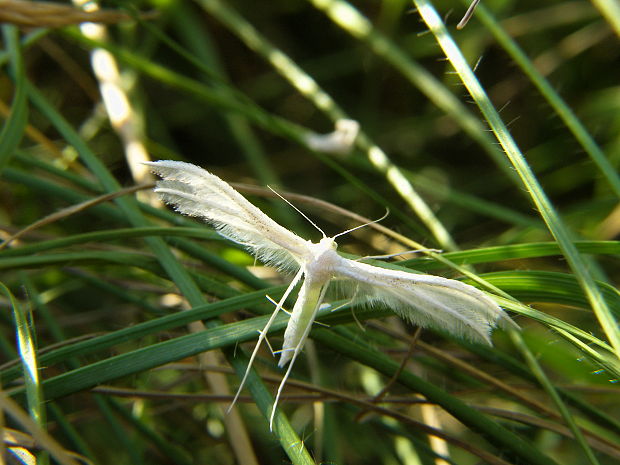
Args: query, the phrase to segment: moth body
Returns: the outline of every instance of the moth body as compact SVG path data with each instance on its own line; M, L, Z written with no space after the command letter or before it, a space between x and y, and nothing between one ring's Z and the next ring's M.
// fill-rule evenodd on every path
M304 262L305 274L306 278L310 275L315 282L326 282L331 279L342 258L336 251L337 245L333 238L322 238L319 243L312 243L309 247L309 252L306 256Z
M278 366L283 367L290 361L294 359L303 346L321 303L323 299L321 295L325 293L330 280L334 277L334 271L342 258L336 252L337 245L333 238L325 237L317 243L310 243L307 253L302 257L302 269L304 276L304 280L291 314L284 336L280 359Z

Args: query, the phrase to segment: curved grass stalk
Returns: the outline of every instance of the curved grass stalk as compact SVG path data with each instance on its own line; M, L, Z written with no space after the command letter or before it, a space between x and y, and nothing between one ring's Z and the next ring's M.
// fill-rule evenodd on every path
M350 4L342 0L311 0L314 6L323 11L331 20L345 31L360 41L391 65L423 93L439 108L452 118L461 127L463 131L476 141L493 160L506 176L516 178L515 174L496 145L494 140L476 117L441 83L431 74L409 56L399 47L373 27L369 20Z
M261 55L281 75L306 98L312 101L314 105L335 123L339 120L351 118L338 105L327 92L323 90L315 80L295 63L290 57L269 42L254 26L239 15L231 8L219 0L201 0L200 4L242 40L247 46ZM385 152L361 130L357 139L357 145L365 154L374 167L385 176L388 181L407 203L432 233L440 247L449 250L458 249L449 233L398 167L389 158Z
M601 13L613 29L615 31L616 35L620 36L620 5L617 1L613 0L592 0L592 2Z
M441 19L428 0L413 0L420 14L427 24L481 111L517 173L552 235L556 239L561 250L587 297L598 320L613 348L617 358L620 358L620 332L613 316L593 278L585 261L574 245L570 234L551 202L545 193L511 135L455 43L448 33Z
M568 231L561 220L498 114L455 43L449 35L438 14L427 0L413 0L421 16L429 27L449 60L483 114L517 172L553 236L558 242L571 268L576 275L617 355L620 359L620 335L613 317L598 287L586 267L586 263L573 244ZM554 400L590 463L598 464L597 460L561 399L557 395L543 371L539 369L536 363L529 363L540 381ZM533 362L533 357L529 356L529 351L525 350L521 335L511 334L512 339L529 361Z
M518 45L496 21L485 6L480 4L477 16L492 33L500 44L510 55L540 92L593 161L598 167L616 196L620 197L620 177L614 167L609 161L602 150L583 125L579 119L545 78L535 67L531 61Z
M22 139L27 124L28 114L25 67L21 51L21 45L19 39L19 33L17 27L12 25L4 25L2 29L7 49L10 62L10 70L15 84L15 89L14 96L10 113L0 132L0 172L3 170L19 145Z

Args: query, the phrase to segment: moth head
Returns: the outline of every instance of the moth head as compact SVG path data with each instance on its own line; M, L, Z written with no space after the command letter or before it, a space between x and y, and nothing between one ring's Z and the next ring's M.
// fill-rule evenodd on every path
M322 248L336 250L338 246L336 242L333 237L323 237L319 242Z

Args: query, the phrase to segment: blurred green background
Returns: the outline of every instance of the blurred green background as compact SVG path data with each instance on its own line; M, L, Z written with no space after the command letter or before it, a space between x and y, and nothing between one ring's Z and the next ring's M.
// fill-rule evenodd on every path
M618 295L620 119L620 8L615 0L570 1L484 0L465 29L455 29L468 4L460 1L270 1L159 1L101 3L108 16L85 17L32 2L3 5L0 92L0 221L4 243L0 256L3 308L0 333L2 400L7 432L19 431L30 461L16 462L15 442L5 441L12 463L219 464L440 464L515 463L612 464L620 460ZM340 251L357 256L388 254L423 247L443 250L443 254L402 256L396 265L473 283L495 296L523 330L518 333L495 331L493 348L470 344L438 331L417 332L382 308L326 309L294 371L273 433L268 428L271 394L283 374L265 347L235 415L226 412L259 331L273 307L264 296L279 297L290 278L266 268L207 227L160 206L150 194L152 181L138 163L148 159L179 159L202 166L226 180L260 187L239 190L283 226L310 240L321 237L301 216L263 187L268 185L289 198L331 236L361 223L352 213L376 220L392 232L366 228L339 239ZM342 118L358 121L361 133L337 154L309 148L308 136L330 133ZM269 339L274 350L281 346L282 316ZM106 26L77 26L86 19L105 20ZM20 420L19 412L34 419L37 427Z

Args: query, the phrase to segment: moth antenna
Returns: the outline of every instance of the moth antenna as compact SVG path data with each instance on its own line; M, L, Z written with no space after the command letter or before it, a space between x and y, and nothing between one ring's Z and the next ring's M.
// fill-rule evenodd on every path
M473 0L463 17L457 25L456 28L460 30L464 28L473 15L474 11L480 0Z
M334 239L338 237L349 233L367 226L371 224L377 223L385 219L389 214L389 209L386 208L386 212L381 218L362 224L350 229L344 231L335 235L332 239Z
M323 230L305 214L293 204L281 195L275 190L269 186L267 186L270 190L289 205L295 210L322 234L323 238L326 238L327 236Z
M272 324L287 298L299 281L303 274L303 270L301 268L300 270L286 290L267 323L261 332L251 356L247 367L238 389L227 411L230 412L240 395L248 376L254 360L256 357L261 344L266 337L268 330Z

